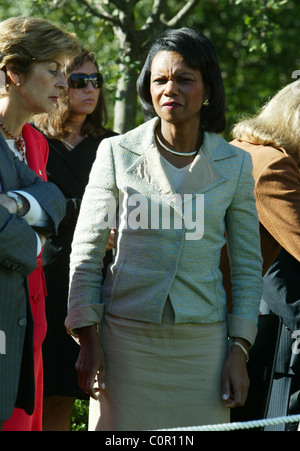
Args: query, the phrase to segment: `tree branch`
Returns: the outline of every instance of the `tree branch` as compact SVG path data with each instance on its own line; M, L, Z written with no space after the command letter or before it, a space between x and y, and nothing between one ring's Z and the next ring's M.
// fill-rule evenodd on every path
M88 11L93 15L100 18L101 19L111 22L114 26L121 26L121 24L119 20L115 17L109 14L105 11L99 1L97 4L97 9L91 6L87 0L78 0L78 2L82 4L86 9ZM113 1L111 1L111 3L116 3Z
M49 7L51 11L55 11L55 10L63 7L66 2L66 0L52 0L52 3L54 5L50 6L51 1L50 3L50 1L48 1Z
M173 27L177 26L180 21L198 4L199 4L201 0L191 0L187 1L186 5L182 7L182 8L172 19L168 20L165 18L165 14L160 17L161 22L168 27L172 28Z
M114 4L118 9L123 10L124 4L125 3L121 0L110 0L106 2L108 3L106 4L111 3L109 4Z
M164 1L165 0L154 0L150 16L147 19L145 23L141 28L141 30L146 31L148 31L154 23L156 23L161 14Z
M153 31L153 27L159 23L160 23L160 17L162 13L165 6L165 0L154 0L151 12L147 19L140 29L141 30L136 30L136 38L139 46L142 46L147 40L152 33Z

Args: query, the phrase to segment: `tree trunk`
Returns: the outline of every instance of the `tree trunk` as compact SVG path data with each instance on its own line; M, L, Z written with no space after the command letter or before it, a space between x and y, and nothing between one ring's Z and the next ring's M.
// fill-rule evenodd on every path
M135 69L130 69L127 65L122 63L119 66L121 76L118 81L116 95L116 99L114 107L114 131L120 133L124 133L129 130L134 128L136 125L137 97L136 88L136 82L138 75Z
M136 126L137 102L136 82L138 77L137 66L138 55L142 46L149 38L152 35L154 27L159 24L165 27L174 27L191 11L200 0L188 0L184 6L168 21L165 15L168 9L166 0L153 0L152 7L149 15L144 25L137 30L135 19L135 6L140 0L111 0L111 2L116 8L117 14L109 13L101 2L96 3L94 7L88 0L78 0L90 13L104 20L111 22L116 36L119 40L120 44L120 62L119 66L120 76L117 85L116 97L114 109L114 130L122 134Z

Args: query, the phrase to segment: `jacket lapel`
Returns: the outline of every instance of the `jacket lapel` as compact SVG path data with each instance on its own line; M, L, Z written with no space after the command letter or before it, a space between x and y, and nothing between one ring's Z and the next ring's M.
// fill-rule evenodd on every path
M134 146L131 137L131 133L127 134L125 139L120 143L123 147L132 152L138 153L140 155L126 171L141 179L148 186L147 191L153 191L153 195L157 194L167 203L180 213L182 208L178 201L178 194L191 194L204 193L223 183L227 180L226 174L223 173L219 163L223 159L229 158L235 155L229 144L217 135L213 133L204 132L204 141L199 154L195 159L184 179L176 197L176 193L162 163L162 158L156 146L154 138L154 132L158 119L156 118L141 126L138 135L135 135Z
M41 177L45 180L47 179L45 168L46 164L44 160L43 147L43 139L42 135L30 126L29 124L25 124L23 128L22 132L26 145L26 154L28 166L33 170Z
M168 196L171 196L175 194L175 192L171 182L168 177L163 167L160 154L155 145L151 144L147 149L145 153L142 158L129 168L129 172L133 173L143 181L148 184L161 194Z
M1 133L0 134L0 177L1 191L5 192L10 189L11 185L11 180L16 177L16 172L15 167L13 161L14 157L13 153L9 148L6 142Z
M158 121L158 118L154 118L141 126L139 128L127 133L120 142L120 145L131 153L139 154L139 157L135 159L131 166L127 169L127 173L133 174L148 185L153 188L153 190L168 196L174 194L174 189L162 165L161 156L157 149L154 137L154 131Z
M227 142L214 133L205 132L203 144L199 153L196 157L189 171L186 175L179 189L179 193L187 193L191 194L195 193L204 193L227 181L227 176L223 172L219 162L235 155L234 151L230 147Z

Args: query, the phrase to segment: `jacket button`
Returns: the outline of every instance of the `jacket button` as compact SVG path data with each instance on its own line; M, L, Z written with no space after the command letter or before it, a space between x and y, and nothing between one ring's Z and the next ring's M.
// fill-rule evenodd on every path
M20 318L18 323L20 327L22 327L26 326L27 322L26 318Z
M35 293L32 297L33 302L37 303L40 302L41 298L41 294L39 293Z

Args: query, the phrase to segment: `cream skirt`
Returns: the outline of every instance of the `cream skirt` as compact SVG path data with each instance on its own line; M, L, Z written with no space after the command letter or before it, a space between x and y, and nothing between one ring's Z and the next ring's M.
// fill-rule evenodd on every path
M159 325L125 319L106 314L104 323L101 327L101 340L105 352L107 369L106 389L100 397L100 401L91 400L90 407L89 430L116 431L128 431L151 430L230 422L230 411L223 406L221 389L223 365L227 355L227 328L225 322L206 325L163 323Z

